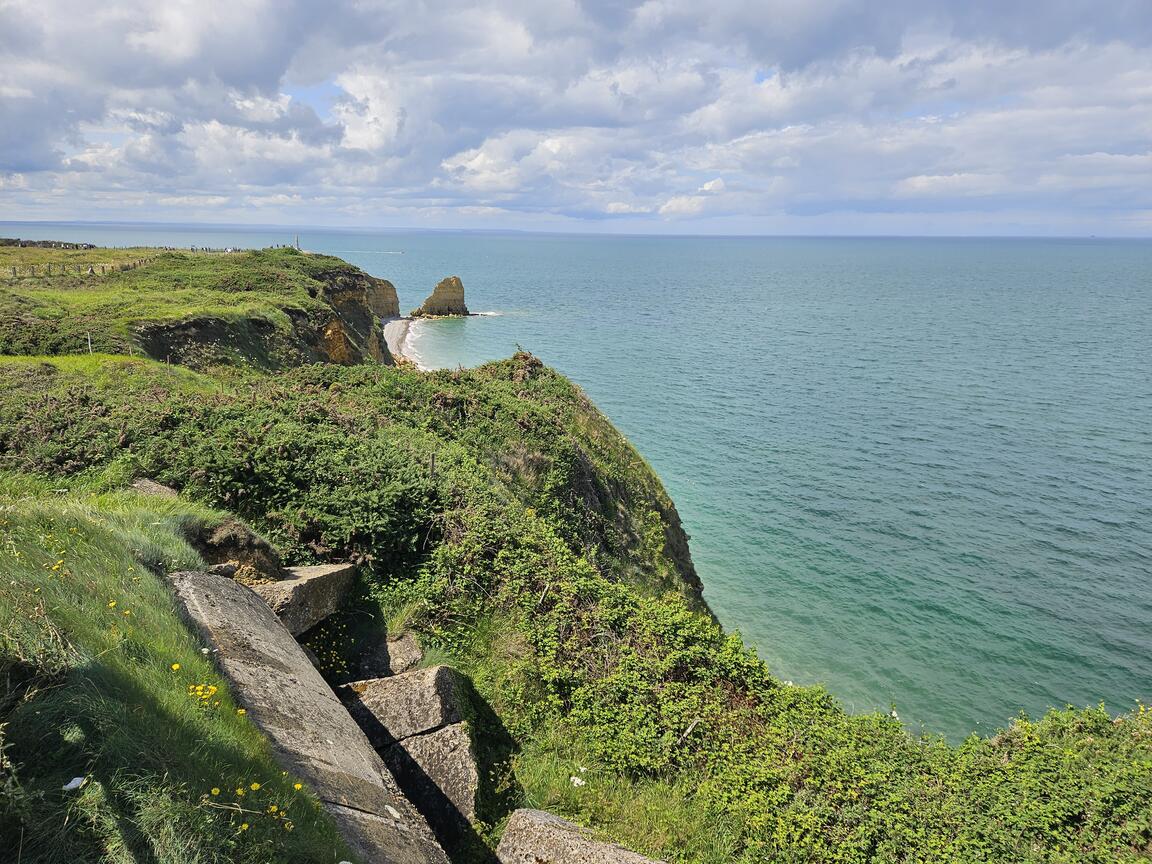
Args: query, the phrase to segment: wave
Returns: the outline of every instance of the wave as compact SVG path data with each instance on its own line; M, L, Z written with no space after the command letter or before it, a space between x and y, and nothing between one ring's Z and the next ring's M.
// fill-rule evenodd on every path
M475 316L494 317L500 317L505 315L505 313L501 311L482 311L478 312L470 313Z

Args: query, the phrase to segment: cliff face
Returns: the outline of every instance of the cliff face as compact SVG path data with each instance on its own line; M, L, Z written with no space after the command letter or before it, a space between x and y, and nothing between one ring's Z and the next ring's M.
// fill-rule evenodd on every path
M465 302L463 284L458 276L451 276L442 280L420 307L412 312L412 317L464 315L470 314Z
M198 369L219 365L238 365L274 370L315 362L350 364L393 362L383 337L381 319L400 314L394 286L338 259L284 248L223 255L156 252L141 266L124 272L101 262L114 260L117 250L82 252L6 247L3 272L32 273L29 255L36 253L37 276L3 279L0 285L0 354L52 355L86 353L137 354ZM99 267L76 268L74 260L65 269L65 255L88 254Z
M390 282L370 276L358 270L330 277L320 293L320 299L327 303L336 314L322 325L320 341L314 343L321 355L317 359L343 365L349 365L372 361L389 364L394 362L384 339L381 319L400 315L395 287Z

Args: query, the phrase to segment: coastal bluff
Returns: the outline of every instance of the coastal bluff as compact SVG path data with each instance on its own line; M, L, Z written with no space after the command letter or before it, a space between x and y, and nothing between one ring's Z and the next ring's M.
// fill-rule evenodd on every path
M464 289L461 279L457 276L449 276L439 282L435 287L431 295L426 298L421 306L411 313L411 317L464 316L471 314L465 304Z

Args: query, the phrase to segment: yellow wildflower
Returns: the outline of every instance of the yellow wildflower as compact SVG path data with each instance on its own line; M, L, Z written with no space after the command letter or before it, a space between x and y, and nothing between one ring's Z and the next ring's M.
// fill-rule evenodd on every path
M252 782L249 787L253 791L257 791L261 788L261 784L257 782Z
M247 713L246 709L242 708L238 708L236 712L238 716L245 716Z
M213 787L210 791L212 796L217 796L219 795L221 790L217 787Z
M107 605L109 609L115 608L117 604L117 601L113 600L112 599Z
M242 831L247 831L249 827L249 823L246 822L241 824L240 829Z
M177 662L178 663L172 663L170 667L172 671L177 671L181 668L181 664Z
M293 786L294 789L298 791L302 789L302 783L296 782Z

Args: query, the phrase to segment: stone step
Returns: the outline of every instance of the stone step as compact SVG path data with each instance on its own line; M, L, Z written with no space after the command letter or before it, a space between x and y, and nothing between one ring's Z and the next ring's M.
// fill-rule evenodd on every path
M366 862L393 862L397 864L448 864L448 859L422 815L403 794L386 766L299 645L262 598L247 587L231 579L207 573L186 571L169 575L178 607L214 651L217 663L237 699L270 742L276 759L284 770L306 783L324 804L352 850Z
M355 564L327 564L285 568L288 578L252 585L253 590L262 597L292 635L299 636L329 616L341 606L354 581L356 570Z
M510 817L497 849L497 856L501 864L662 864L614 844L594 839L587 830L574 823L544 811L519 808Z

